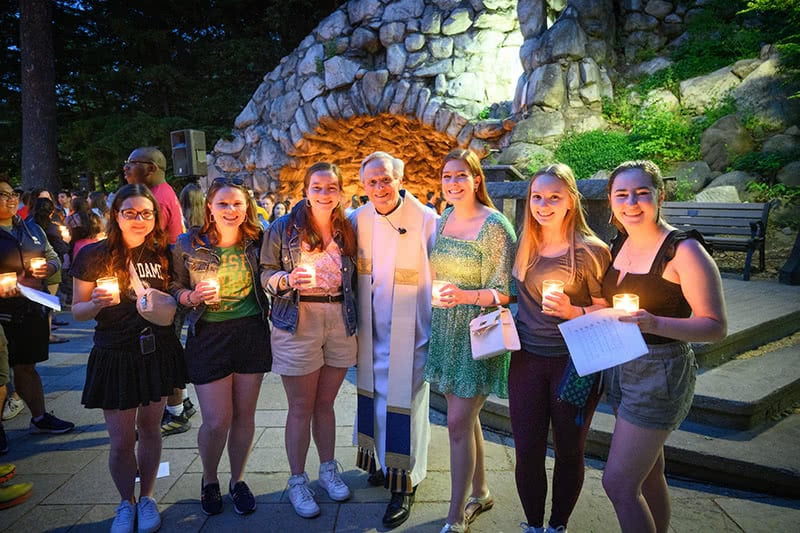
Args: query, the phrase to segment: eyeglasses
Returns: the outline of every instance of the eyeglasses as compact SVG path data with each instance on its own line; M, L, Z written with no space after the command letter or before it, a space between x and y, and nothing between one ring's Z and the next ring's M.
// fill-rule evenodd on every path
M244 185L244 179L240 178L232 177L218 177L213 180L212 184L221 185L231 185L243 187Z
M8 203L9 202L19 201L20 196L19 194L15 192L9 193L4 192L0 192L0 200L2 200Z
M141 211L138 211L134 209L126 209L119 212L123 219L132 221L138 218L147 221L154 219L155 215L155 211L146 209Z
M124 163L125 167L126 166L138 164L149 164L157 166L154 162L150 161L132 160L128 160L124 161Z

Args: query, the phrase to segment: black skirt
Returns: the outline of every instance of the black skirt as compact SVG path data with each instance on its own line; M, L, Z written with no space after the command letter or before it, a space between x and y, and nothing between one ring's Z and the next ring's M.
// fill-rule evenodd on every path
M88 408L96 408L124 410L160 401L162 397L172 394L174 388L184 388L186 381L186 371L182 346L170 327L168 332L159 334L156 339L156 351L146 355L141 354L138 339L123 348L108 349L94 346L87 362L87 374L81 402Z

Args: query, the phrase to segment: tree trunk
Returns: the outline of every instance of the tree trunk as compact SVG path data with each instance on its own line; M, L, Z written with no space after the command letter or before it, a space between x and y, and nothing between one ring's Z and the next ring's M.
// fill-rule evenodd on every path
M21 91L22 111L22 151L21 164L22 184L25 189L40 187L56 192L59 187L55 84L55 71L52 24L52 2L48 0L20 0Z

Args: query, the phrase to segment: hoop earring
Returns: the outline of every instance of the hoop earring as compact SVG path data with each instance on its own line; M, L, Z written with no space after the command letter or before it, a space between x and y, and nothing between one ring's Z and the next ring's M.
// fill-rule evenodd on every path
M612 212L609 217L608 223L610 226L613 222L614 218L613 212Z
M306 198L305 203L307 208L311 208L311 204L310 199Z

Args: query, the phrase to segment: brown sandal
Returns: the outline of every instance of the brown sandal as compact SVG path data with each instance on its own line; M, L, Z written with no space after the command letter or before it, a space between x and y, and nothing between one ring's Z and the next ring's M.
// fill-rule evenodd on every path
M473 496L468 499L464 511L466 524L470 524L481 514L491 509L494 504L491 494L487 493L487 495L483 497L475 497Z

